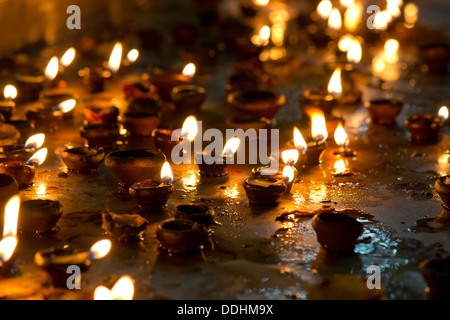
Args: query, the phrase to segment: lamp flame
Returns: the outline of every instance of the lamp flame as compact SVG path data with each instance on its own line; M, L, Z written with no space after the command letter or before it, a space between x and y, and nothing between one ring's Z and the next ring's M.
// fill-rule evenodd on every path
M354 32L358 29L359 25L363 19L364 8L362 4L360 3L353 3L345 10L344 17L344 28L350 32Z
M28 165L31 165L37 167L41 165L45 160L47 156L48 152L48 149L46 148L42 149L41 149L34 154L27 162Z
M373 21L373 25L375 29L382 30L386 30L388 25L392 18L392 17L388 11L384 10L376 13Z
M349 34L345 34L340 38L338 42L338 46L339 50L343 52L347 52L352 44L354 40L354 39L353 35Z
M361 45L358 40L353 40L351 44L347 53L347 61L350 63L357 64L361 61L362 55L362 50Z
M132 279L128 276L122 276L116 283L111 290L103 286L97 287L94 293L94 300L132 300L134 295L134 284Z
M331 1L327 0L322 0L317 7L317 12L322 19L326 19L330 16L332 9L332 5Z
M9 236L4 238L0 241L0 267L10 259L13 254L18 242L18 241L17 237L13 236Z
M55 111L60 111L64 113L70 112L73 108L74 109L77 103L75 99L69 99L71 100L67 100L61 103L55 107Z
M161 181L162 181L168 184L172 183L174 181L174 177L172 172L170 164L167 162L166 161L162 167L161 174Z
M306 152L307 148L307 144L298 128L294 126L293 134L294 138L294 145L296 149L300 152Z
M76 55L76 50L73 48L69 48L60 59L60 63L65 67L68 67L73 61Z
M136 62L139 56L139 51L137 49L133 49L129 51L127 55L127 60L132 63Z
M442 106L439 111L438 114L438 116L441 120L446 121L449 117L449 111L447 107L446 106Z
M329 83L328 88L328 93L332 95L336 98L340 96L342 93L341 73L341 68L337 67L334 71Z
M270 1L271 0L254 0L252 1L255 5L263 7L268 5Z
M107 68L110 72L115 73L119 71L121 63L122 58L123 48L122 44L118 41L114 46L114 47L110 56L109 61L107 65Z
M291 149L282 152L282 156L283 162L289 166L295 166L298 160L299 156L299 151L296 149Z
M6 85L4 89L4 98L7 99L14 100L17 96L18 93L16 88L12 85Z
M398 56L399 44L398 40L394 39L390 39L385 42L384 49L384 56L386 60L386 62L391 63L398 61Z
M181 136L186 138L190 141L192 142L196 137L198 133L198 125L197 120L195 116L189 116L185 121L182 128L181 132Z
M15 194L8 202L5 207L4 218L3 237L16 237L17 233L18 219L21 201L19 196Z
M45 76L47 80L51 81L55 79L58 73L59 69L59 63L58 56L57 58L56 56L52 58L48 64L45 71Z
M404 6L404 10L405 26L408 28L413 28L418 19L419 10L416 4L412 2L409 3Z
M27 140L25 144L24 149L36 149L40 148L43 144L45 140L45 134L44 134L40 133L42 134L37 134L32 136Z
M328 27L336 31L338 31L341 29L342 25L342 20L341 15L338 9L337 8L333 8L331 12L328 19Z
M289 183L293 181L295 177L294 170L289 164L288 166L284 167L282 175L283 175L283 180L287 183Z
M112 292L107 288L103 286L98 286L95 291L94 294L94 300L99 301L104 300L108 300L108 301L112 300Z
M240 139L236 137L235 137L231 139L225 144L225 146L222 155L234 155L239 147L240 143Z
M315 110L310 112L311 124L311 132L313 141L321 143L326 141L328 137L328 135L325 118L323 112L315 109Z
M345 163L343 159L339 159L341 160L337 160L334 165L335 173L339 174L341 173L345 173L347 170L347 168Z
M196 67L194 63L188 63L183 70L182 74L188 77L193 78L195 75L196 71Z
M89 257L93 260L101 259L102 258L106 256L109 252L111 248L112 244L110 240L101 240L93 245L89 250Z
M334 134L335 141L337 145L341 148L347 148L349 143L348 135L347 134L342 124L343 123L339 123L336 130Z

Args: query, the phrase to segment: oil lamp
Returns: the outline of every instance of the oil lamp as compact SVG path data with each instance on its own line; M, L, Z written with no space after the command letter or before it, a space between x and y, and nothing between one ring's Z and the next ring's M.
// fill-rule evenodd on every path
M284 181L269 177L262 176L250 177L245 180L243 185L249 201L250 206L275 206L279 204L281 195L285 193L287 189L287 185Z
M346 164L345 163L344 159L340 159L335 162L334 167L335 171L331 175L335 178L341 178L354 176L355 174L348 169Z
M19 94L17 98L19 103L26 103L35 101L39 99L40 92L41 92L44 86L45 79L40 70L39 72L33 71L29 72L25 71L21 71L15 75L15 83L17 87Z
M349 143L350 141L346 132L341 122L339 124L334 134L334 138L339 150L333 154L338 155L342 157L355 157L356 153L349 148Z
M69 112L73 110L77 103L75 99L70 99L59 104L51 109L43 109L29 110L26 112L26 116L29 121L33 121L36 123L36 127L49 132L53 132L57 130L61 121L63 120L64 114Z
M0 101L0 114L4 115L5 120L10 120L13 114L15 108L15 104L14 100L17 96L17 90L14 86L10 85L6 85L4 89L4 100Z
M403 102L399 100L393 99L372 99L372 100L365 102L365 107L368 112L373 123L387 126L394 125L397 117L401 112L403 108Z
M278 168L272 168L269 166L262 166L256 167L252 169L252 173L253 177L267 177L276 179L282 181L286 184L286 193L290 193L291 190L298 172L296 168L290 165L282 165Z
M27 162L15 161L7 161L0 164L0 173L8 174L12 176L17 182L19 186L19 189L23 189L31 185L32 185L35 176L36 168L42 164L45 160L48 152L47 147L36 152Z
M35 153L43 144L45 140L45 134L36 134L27 139L24 145L18 144L7 146L0 147L0 162L11 161L27 161L33 153Z
M203 250L210 240L208 229L204 224L195 222L191 220L181 219L172 219L164 222L158 225L156 232L157 239L160 243L162 249L170 253L194 253Z
M80 135L87 141L88 146L95 148L112 149L120 137L120 128L117 124L107 123L99 123L97 124L88 124L83 126L80 131Z
M435 189L442 201L443 202L442 207L443 209L441 213L435 220L437 222L448 224L450 223L450 177L447 175L445 175L436 180L435 185Z
M204 205L188 204L190 205L181 205L177 206L173 214L175 219L182 219L190 220L199 224L203 224L208 227L214 224L214 218L215 214L214 209Z
M173 179L173 175L169 163L166 161L161 170L161 178L157 180L148 179L137 182L130 187L129 192L142 211L156 211L161 209L166 206L170 196L174 192Z
M113 99L105 99L94 98L84 101L83 113L88 124L95 124L106 123L117 124L119 116L119 108L115 105L117 105L117 101Z
M145 218L138 214L118 214L111 211L107 209L102 212L102 227L109 236L115 240L119 242L128 243L136 243L140 241L149 223Z
M39 235L50 232L53 232L57 230L56 225L63 213L61 202L57 201L38 199L40 200L29 200L22 203L20 210L20 215L18 223L20 231L33 234Z
M319 110L311 111L310 115L311 121L311 135L312 133L311 141L307 143L305 166L308 167L323 163L321 159L323 154L327 147L327 143L328 133L325 119L324 114Z
M114 285L111 290L106 287L102 286L98 286L95 290L94 295L94 300L98 301L101 300L133 300L134 292L134 280L129 276L122 276Z
M449 288L450 282L450 258L429 258L420 262L419 269L424 279L428 285L430 299L435 300L447 300L450 296Z
M420 144L427 144L436 142L439 140L441 127L442 127L448 116L448 111L444 111L448 108L444 106L441 108L440 112L437 116L432 114L418 114L410 116L405 122L405 126L409 132L410 139L411 143Z
M218 157L215 156L215 153L208 153L204 151L195 155L195 162L198 166L200 171L200 175L204 177L218 177L222 176L227 175L226 168L228 164L234 162L234 155L239 147L240 143L240 138L234 137L228 141L224 147L222 154Z
M290 150L290 154L286 154L284 157L288 159L295 160L295 164L294 165L296 169L300 172L303 168L305 164L306 160L306 154L308 146L301 132L298 127L294 126L293 131L293 140L287 143L286 149L281 151L287 151L293 148L298 151L298 156L296 160L295 159L296 154L291 151ZM287 164L286 159L283 159L283 163ZM282 157L284 152L281 152Z
M175 87L171 90L171 98L175 105L177 111L183 114L197 114L200 110L206 98L206 90L202 87L194 85L183 85Z
M162 116L159 110L159 101L154 99L150 99L136 98L129 103L127 111L123 114L122 119L122 124L124 128L130 136L143 137L150 137L155 129L159 126L162 120Z
M19 196L16 195L9 199L9 200L5 207L4 214L3 236L0 242L0 275L5 276L9 274L13 265L15 257L16 249L18 242L17 231L18 221L20 206L21 201Z
M69 171L81 173L89 173L97 170L97 169L103 161L105 157L105 153L103 148L85 147L68 147L62 151L61 156L62 160L67 167Z
M255 90L243 91L233 91L228 94L227 102L236 112L253 114L270 119L274 117L278 110L285 104L286 100L284 95L268 89L253 89Z
M175 68L155 68L152 73L150 77L150 82L158 88L158 93L162 100L167 101L171 101L171 93L172 89L178 86L182 85L186 85L191 83L196 73L196 67L194 63L190 63L185 66L183 70L181 71Z

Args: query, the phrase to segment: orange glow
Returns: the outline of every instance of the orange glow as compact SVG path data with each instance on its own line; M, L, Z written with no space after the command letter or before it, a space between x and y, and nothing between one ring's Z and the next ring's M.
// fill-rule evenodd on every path
M328 21L328 27L336 31L338 31L341 29L342 25L342 20L341 15L338 9L337 8L333 8L331 12Z
M137 49L133 49L129 51L127 55L127 60L132 63L136 62L139 56L139 51Z
M284 163L290 166L295 166L298 160L299 156L299 151L296 149L290 149L292 150L287 150L282 152L282 158Z
M330 16L332 9L332 5L331 1L327 0L322 0L317 7L317 12L322 19L326 19Z
M234 137L227 142L224 147L223 155L231 155L235 154L240 144L240 139L236 137Z
M18 241L17 237L13 236L9 236L4 238L0 241L0 267L10 259L13 254L18 242Z
M198 125L197 120L195 116L189 116L185 121L182 128L181 132L181 136L186 138L190 141L192 142L196 137L198 133Z
M193 78L195 76L196 72L196 68L195 64L191 63L188 63L183 70L182 74L188 77Z
M393 63L398 61L398 56L399 44L398 40L394 39L390 39L385 42L384 49L384 57L388 63Z
M375 14L375 17L373 21L373 25L375 29L382 30L386 30L388 25L392 18L392 17L388 11L379 11L379 12Z
M75 99L71 99L63 102L56 106L55 109L56 111L60 111L64 113L70 112L70 111L74 109L77 103Z
M44 134L40 133L42 134L37 134L32 136L27 140L25 144L24 149L36 149L40 148L43 144L45 140L45 134Z
M352 32L356 31L359 25L363 20L364 8L362 4L358 3L352 3L346 10L344 14L344 25L346 29L350 32Z
M94 300L99 301L104 300L108 300L108 301L113 299L112 292L107 288L103 286L98 286L100 287L97 287L94 293Z
M121 63L122 58L123 48L122 44L119 42L117 42L114 47L111 54L108 62L107 67L110 72L115 73L119 71Z
M58 73L59 69L59 63L58 56L57 58L56 56L52 58L48 64L45 71L45 75L46 79L50 81L55 79Z
M341 160L337 160L334 165L335 173L344 173L348 170L347 169L346 165L343 159L339 159Z
M34 154L27 162L28 165L31 165L37 167L41 165L45 160L47 156L48 152L48 149L46 148L42 149L41 149Z
M439 111L438 113L438 117L444 121L446 121L448 119L449 115L449 111L447 107L446 106L442 106Z
M265 46L269 44L269 40L271 35L271 29L269 26L265 25L260 29L259 34L254 35L251 39L252 43L256 46Z
M162 168L161 173L161 181L165 182L169 184L173 182L174 181L174 177L172 172L170 164L167 162L165 162Z
M73 61L76 55L76 50L73 48L69 48L71 49L68 49L62 57L61 56L60 62L64 67L68 67Z
M419 10L418 7L415 3L411 2L407 4L406 4L404 8L404 12L405 26L408 28L413 28L418 19Z
M294 140L294 145L296 149L300 152L306 152L307 148L307 144L298 128L294 126L294 134L293 132Z
M352 44L354 40L354 39L353 35L349 34L346 34L340 38L338 42L338 46L339 50L343 52L347 52Z
M334 134L335 141L337 145L341 148L347 148L349 143L348 135L347 134L341 122L339 124Z
M16 237L17 234L18 218L20 207L21 200L19 196L15 194L8 202L5 207L4 218L3 237Z
M293 181L295 177L294 170L289 164L288 166L284 167L283 172L283 180L287 183L289 183Z
M320 110L315 109L309 113L311 120L311 127L312 139L317 142L321 143L326 141L328 137L328 134L326 124L325 117L322 111Z
M341 5L345 6L343 7L348 7L354 3L354 0L340 0Z
M134 281L128 276L122 276L116 283L113 287L111 291L113 300L132 300L134 295Z
M332 95L336 98L340 96L342 93L341 73L341 68L337 67L334 71L329 83L328 88L328 93Z
M16 88L12 85L6 85L4 89L4 98L7 99L14 100L17 96L18 93Z
M347 55L347 61L350 63L358 64L361 60L362 56L362 49L360 44L358 40L354 40L349 48Z
M270 0L253 0L253 2L255 5L263 7L263 6L267 6L269 4Z
M112 245L110 240L101 240L93 245L89 250L91 259L95 260L100 259L104 257L108 254L110 250Z

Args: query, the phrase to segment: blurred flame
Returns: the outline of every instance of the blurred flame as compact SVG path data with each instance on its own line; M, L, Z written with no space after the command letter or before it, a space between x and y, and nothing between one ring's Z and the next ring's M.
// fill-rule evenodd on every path
M44 134L40 133L42 134L37 134L30 137L26 142L24 148L27 149L36 149L40 148L43 144L45 140L45 134Z
M48 64L45 71L45 77L50 81L55 79L58 73L59 69L59 61L57 57L56 56L52 58Z
M448 119L449 115L449 111L447 107L446 106L442 106L439 111L438 113L438 117L444 121L446 121Z
M395 17L399 17L401 13L401 12L400 8L403 3L402 4L402 0L387 0L387 10L391 16Z
M398 56L399 44L398 40L394 39L390 39L385 42L384 50L384 54L385 58L388 63L393 63L397 61L398 61Z
M119 71L121 63L122 57L123 47L121 43L117 42L115 44L110 56L107 66L107 67L110 72L115 73Z
M310 114L311 122L311 127L312 139L317 142L321 143L326 141L328 137L328 134L326 124L325 117L322 111L320 110L314 109L314 111L310 111L309 116Z
M9 236L4 238L0 241L0 267L10 259L13 254L18 242L18 241L17 237L13 236Z
M317 12L322 19L326 19L330 16L332 9L332 5L331 1L327 0L322 0L317 7Z
M337 31L338 31L341 29L342 25L342 20L341 15L338 9L337 8L333 8L329 16L328 23L328 27Z
M70 112L73 108L74 109L77 103L75 99L69 99L71 100L67 100L61 103L55 107L55 111L60 111L64 113Z
M192 142L194 140L198 133L198 125L197 120L195 116L189 116L185 121L182 128L181 132L181 136L186 138Z
M341 37L338 42L338 46L339 50L343 52L347 52L352 44L354 40L354 39L353 35L349 34L346 34Z
M404 8L404 12L405 26L408 28L413 28L418 19L419 10L417 5L415 3L411 2L407 4L406 4Z
M300 152L306 152L307 148L307 144L298 128L294 126L294 135L293 133L294 139L294 145L296 149Z
M129 51L127 55L127 60L132 63L136 62L137 58L138 60L139 55L139 51L137 49L133 49Z
M111 290L113 300L132 300L134 295L134 284L132 279L128 276L122 276L116 283Z
M18 218L20 207L21 200L19 196L15 195L9 200L5 207L4 216L3 237L16 237L17 234Z
M75 57L76 53L76 50L73 48L69 48L62 57L61 56L60 62L64 67L68 67L73 61Z
M348 7L354 3L354 0L340 0L341 5L345 7Z
M196 72L196 68L195 64L191 63L188 63L183 70L182 74L188 77L192 78L194 77Z
M89 250L91 259L95 260L100 259L106 256L109 252L111 248L112 244L110 240L101 240L93 245Z
M346 164L345 163L343 159L342 159L335 161L334 168L336 173L345 173L347 170Z
M288 166L284 167L283 172L283 180L287 183L289 183L293 181L295 177L294 170L289 164Z
M334 134L335 141L338 146L342 148L346 148L348 145L349 141L348 136L341 122L339 124Z
M352 32L356 31L363 17L364 9L363 5L360 3L352 3L346 10L344 14L344 25L347 30L351 32Z
M107 288L103 286L99 286L95 289L94 296L94 300L98 301L103 300L108 300L108 301L113 299L112 294L112 292Z
M282 156L283 162L289 166L295 166L298 160L299 156L299 151L296 149L290 149L292 150L287 150L282 152Z
M286 24L282 21L280 21L273 24L271 30L271 37L272 43L276 46L281 46L284 44L285 36Z
M162 167L161 174L161 181L165 182L169 184L173 182L174 181L174 177L172 172L170 164L167 162L166 161Z
M48 149L46 148L42 149L41 149L34 154L27 162L28 165L31 165L37 167L41 165L45 160L47 156L48 152Z
M240 139L236 137L235 137L233 138L232 138L225 144L224 149L222 154L225 155L231 155L235 154L240 144Z
M341 68L337 67L334 71L329 83L328 88L328 93L334 96L335 98L340 96L342 93L341 73Z
M392 17L388 11L384 10L376 13L373 21L373 25L375 29L382 30L386 30L389 23L392 19Z
M353 40L353 41L347 53L347 61L350 63L358 64L361 60L362 56L362 49L360 44L358 40Z
M4 89L4 98L13 100L14 99L16 98L18 93L16 88L12 85L6 85Z
M269 4L270 0L252 0L253 3L258 6L267 6Z
M271 34L271 29L269 26L265 25L260 29L259 34L253 35L251 39L251 42L256 46L264 46L268 45Z

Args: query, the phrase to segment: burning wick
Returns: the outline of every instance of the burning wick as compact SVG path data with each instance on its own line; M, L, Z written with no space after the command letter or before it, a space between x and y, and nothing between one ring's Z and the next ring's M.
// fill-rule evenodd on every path
M21 201L19 196L17 195L11 198L5 206L4 215L3 238L0 242L0 266L1 268L9 261L13 254L17 245L18 241L17 235L18 217L20 209L20 205Z
M198 133L198 127L197 120L195 116L189 116L185 121L181 130L181 133L178 137L177 132L178 131L174 131L175 139L175 140L172 137L172 141L177 141L178 141L180 137L182 138L186 138L190 141L192 142L194 140Z
M26 163L27 165L32 166L38 167L39 166L44 162L46 158L48 153L48 151L47 147L36 152Z
M288 166L290 166L295 167L300 155L298 150L296 149L290 149L292 150L287 150L283 152L282 153L282 158L284 163Z
M233 156L236 152L239 147L240 143L240 139L236 137L235 137L231 139L225 144L224 150L222 154L224 156Z
M333 154L338 155L345 157L352 157L356 156L354 152L347 147L349 147L349 143L350 141L346 132L341 122L339 124L334 134L335 141L339 148L340 149Z
M183 70L182 74L190 78L194 78L196 72L196 68L195 64L191 63L190 63L186 65L186 66Z
M160 185L169 185L173 183L174 179L170 164L167 162L165 162L162 168L161 173L161 178L162 184Z
M91 260L97 260L102 258L106 256L109 252L111 248L112 244L110 240L101 240L93 245L88 251L90 261Z
M76 50L73 48L69 48L61 58L60 61L59 61L62 66L66 68L72 63L76 55Z
M449 111L447 107L446 106L442 106L439 111L438 114L438 118L439 118L443 121L445 122L449 117Z
M25 144L24 149L39 149L43 144L45 140L45 134L37 134L35 135L34 135L27 140Z
M348 170L346 165L343 159L339 159L341 160L336 161L334 165L335 172L331 175L336 178L345 177L350 177L354 175L354 173Z
M12 85L6 85L4 89L4 98L7 100L13 101L17 96L18 94L17 89Z
M295 175L294 170L292 166L288 165L283 170L283 174L282 174L284 182L287 184L292 183L295 177Z
M66 101L65 101L57 105L54 110L56 112L68 113L69 112L73 109L74 109L77 103L75 99L71 99Z

